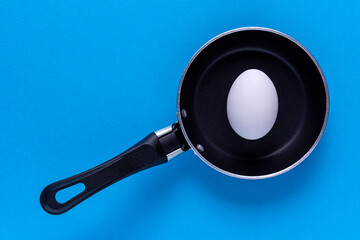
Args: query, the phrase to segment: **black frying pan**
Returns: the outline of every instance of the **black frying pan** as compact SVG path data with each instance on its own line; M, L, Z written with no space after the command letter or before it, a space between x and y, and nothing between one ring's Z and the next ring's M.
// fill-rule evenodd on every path
M54 183L46 187L41 194L40 201L45 211L52 214L61 214L102 189L119 180L145 169L167 162L172 158L189 149L193 150L195 154L211 167L220 172L235 177L249 179L258 179L276 176L293 168L305 159L312 151L319 141L325 128L329 110L329 98L327 86L324 76L318 64L311 54L297 41L282 33L269 29L252 27L232 30L213 38L197 51L188 64L182 76L177 97L177 123L149 135L127 151L92 169L69 178ZM238 135L230 125L226 112L226 102L229 91L237 76L249 69L259 69L268 75L275 87L278 97L278 111L275 123L266 135L256 140L248 140ZM59 203L54 195L59 191L79 183L85 184L85 190L64 203Z

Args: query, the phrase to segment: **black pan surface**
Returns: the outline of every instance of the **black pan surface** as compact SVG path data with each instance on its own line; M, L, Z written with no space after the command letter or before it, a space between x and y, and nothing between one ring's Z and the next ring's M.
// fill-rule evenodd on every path
M229 31L211 40L196 53L189 63L183 75L178 94L178 115L180 125L187 141L197 155L212 167L222 172L233 176L247 178L260 178L278 174L285 170L293 167L303 160L312 150L320 138L326 124L329 102L326 83L320 67L308 51L297 42L284 34L269 29L259 28L249 28ZM247 140L236 134L231 127L226 115L226 102L230 88L235 80L242 72L253 68L261 70L268 75L273 82L277 91L279 103L278 115L275 124L268 134L257 140Z

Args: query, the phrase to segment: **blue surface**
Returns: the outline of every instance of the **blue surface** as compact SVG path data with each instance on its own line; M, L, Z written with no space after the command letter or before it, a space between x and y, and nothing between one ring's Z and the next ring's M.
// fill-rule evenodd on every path
M359 132L360 112L359 49L360 34L359 1L220 1L78 1L2 1L0 3L0 198L0 239L185 239L189 238L224 239L360 239L360 163ZM294 170L275 178L258 181L240 180L223 175L210 168L189 151L167 164L140 173L107 188L64 215L52 216L42 211L38 198L43 187L52 182L72 175L101 163L124 150L152 131L157 130L176 121L176 92L183 69L194 52L210 38L227 30L244 26L263 26L279 30L297 39L311 51L320 64L327 78L330 92L330 116L324 136L311 156Z

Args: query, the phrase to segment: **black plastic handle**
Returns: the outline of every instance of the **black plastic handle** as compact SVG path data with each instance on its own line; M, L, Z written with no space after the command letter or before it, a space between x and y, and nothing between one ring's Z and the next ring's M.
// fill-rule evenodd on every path
M164 150L161 142L155 133L151 133L141 141L123 153L100 165L82 173L54 183L47 186L42 192L40 198L40 203L44 210L51 214L60 214L67 211L94 194L106 187L114 183L135 173L160 164L167 162L167 149ZM56 199L56 193L61 190L68 188L79 183L83 183L85 186L85 190L64 203L59 203ZM175 134L173 134L173 139L175 138ZM181 145L177 143L179 147Z

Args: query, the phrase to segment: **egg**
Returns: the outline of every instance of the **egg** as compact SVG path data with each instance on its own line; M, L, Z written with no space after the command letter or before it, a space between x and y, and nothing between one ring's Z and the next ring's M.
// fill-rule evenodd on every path
M257 69L250 69L243 72L236 78L229 91L227 99L227 105L226 107L228 120L233 130L240 136L249 140L256 140L262 138L271 130L275 123L278 112L278 97L276 89L270 78L263 72Z

